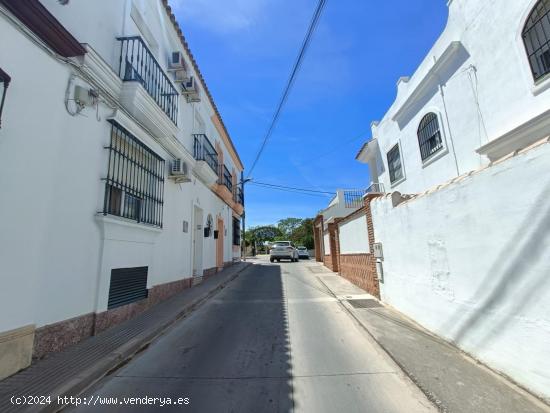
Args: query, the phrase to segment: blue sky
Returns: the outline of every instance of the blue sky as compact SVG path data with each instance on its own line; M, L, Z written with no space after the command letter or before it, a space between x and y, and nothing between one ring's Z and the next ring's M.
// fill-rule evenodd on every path
M368 167L353 160L364 140L370 139L370 122L381 118L395 99L397 78L412 74L444 28L447 18L446 0L395 0L377 1L355 0L328 0L304 62L279 122L252 176L256 181L330 191L340 188L366 188L369 184ZM232 138L246 167L250 167L277 105L318 0L169 0L201 69ZM246 189L246 212L247 226L270 224L286 217L312 217L329 202L330 197L295 194L248 185Z

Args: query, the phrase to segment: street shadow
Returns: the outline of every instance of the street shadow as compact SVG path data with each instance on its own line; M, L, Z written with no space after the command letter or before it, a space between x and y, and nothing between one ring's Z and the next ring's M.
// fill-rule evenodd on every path
M550 183L542 189L538 198L534 200L530 209L525 215L515 234L510 234L508 241L504 243L498 256L485 276L484 280L477 290L473 293L469 301L475 303L480 303L475 312L469 315L459 311L446 322L441 331L456 331L451 337L455 343L460 344L467 340L477 346L485 346L498 337L511 321L517 316L521 316L522 311L536 300L538 294L545 294L550 283L547 271L533 271L536 266L543 262L550 263L550 252L548 248L550 240L550 203L548 199Z
M256 263L195 311L186 319L178 323L164 336L155 342L145 351L114 374L104 379L85 394L90 397L150 397L178 399L187 397L191 402L187 405L91 406L80 406L77 411L122 412L136 411L151 412L161 411L172 412L291 412L297 407L293 397L292 370L287 303L283 282L283 274L280 266Z

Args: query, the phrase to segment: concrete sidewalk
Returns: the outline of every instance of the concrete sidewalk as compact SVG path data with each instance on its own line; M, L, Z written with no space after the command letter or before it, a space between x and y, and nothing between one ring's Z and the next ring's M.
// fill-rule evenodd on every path
M223 270L200 284L184 291L157 305L137 316L84 341L36 362L26 369L0 382L0 413L16 412L58 411L62 406L57 404L57 396L76 396L111 371L118 368L137 353L145 348L179 319L186 315L252 265L253 264L241 262ZM30 406L14 405L11 400L13 396L51 396L51 403Z
M535 397L473 359L454 346L424 329L397 311L380 303L377 299L338 275L327 270L316 275L319 280L341 303L346 309L367 331L442 412L463 413L537 413L550 412L550 407Z

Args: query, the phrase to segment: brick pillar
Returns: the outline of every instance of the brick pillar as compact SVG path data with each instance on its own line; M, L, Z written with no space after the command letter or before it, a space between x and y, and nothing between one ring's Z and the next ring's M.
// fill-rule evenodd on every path
M317 262L323 262L323 241L324 243L323 234L323 216L319 214L315 219L313 223L314 239L315 254L315 258Z
M374 227L372 218L371 207L371 201L376 198L380 196L379 194L369 194L364 198L365 205L367 225L368 236L370 248L370 257L368 265L368 286L367 291L371 294L375 296L380 299L380 291L379 280L377 272L376 264L376 260L374 257L374 249L373 245L376 241L375 242Z
M340 264L340 251L339 230L339 224L337 220L335 223L335 250L336 248L335 257L336 268L335 272L339 272L341 267Z
M338 264L339 248L337 234L337 223L329 223L328 226L329 237L330 251L331 260L330 261L330 269L334 272L338 272Z

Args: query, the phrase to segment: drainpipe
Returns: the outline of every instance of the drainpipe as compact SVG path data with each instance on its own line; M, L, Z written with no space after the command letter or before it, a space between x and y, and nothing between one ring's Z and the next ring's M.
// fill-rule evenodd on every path
M445 99L445 96L441 79L437 74L438 84L438 89L441 96L444 110L445 118L451 149L455 163L456 173L457 171L457 176L460 176L459 166L453 139L452 132L450 126L449 117ZM436 58L434 55L434 63L436 62Z

